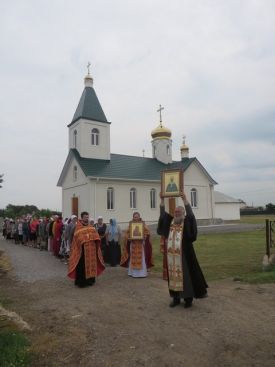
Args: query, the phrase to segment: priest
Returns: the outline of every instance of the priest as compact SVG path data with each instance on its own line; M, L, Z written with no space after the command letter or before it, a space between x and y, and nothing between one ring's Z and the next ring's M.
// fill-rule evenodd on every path
M176 207L173 216L165 212L164 199L161 195L160 214L157 231L159 235L163 236L166 240L165 253L168 272L168 286L171 299L170 307L174 307L180 304L182 298L184 301L184 307L188 308L192 306L193 298L203 298L207 296L207 285L194 251L193 244L197 237L197 225L196 220L185 194L183 192L181 196L184 206L180 206Z
M78 221L75 227L70 253L68 275L70 278L75 280L75 285L82 288L87 286L91 286L95 283L96 277L100 275L105 269L104 263L101 250L101 243L99 234L93 226L89 224L89 214L86 212L81 212L81 221Z

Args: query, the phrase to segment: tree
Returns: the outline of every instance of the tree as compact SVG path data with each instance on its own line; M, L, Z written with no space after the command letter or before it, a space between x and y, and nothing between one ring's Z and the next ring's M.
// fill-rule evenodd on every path
M18 205L8 204L5 209L0 209L0 217L6 217L15 219L17 217L21 217L28 214L33 215L40 217L51 217L51 216L56 214L60 216L61 216L61 212L57 212L49 209L39 209L34 205Z
M4 174L0 174L0 188L2 188L1 182L2 184L4 182L3 178Z
M267 204L266 205L266 212L269 213L275 213L275 204L269 203Z

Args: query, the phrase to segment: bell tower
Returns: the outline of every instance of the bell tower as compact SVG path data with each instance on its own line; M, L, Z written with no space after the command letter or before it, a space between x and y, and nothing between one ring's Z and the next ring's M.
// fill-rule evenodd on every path
M88 72L84 79L84 89L72 120L68 126L69 130L69 149L76 149L82 158L89 158L110 160L110 122L108 122L97 96L93 86L93 79L90 73L90 62L87 66Z

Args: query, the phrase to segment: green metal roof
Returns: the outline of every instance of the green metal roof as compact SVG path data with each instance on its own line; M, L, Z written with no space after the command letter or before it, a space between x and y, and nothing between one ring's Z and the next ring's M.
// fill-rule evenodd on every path
M168 164L161 163L157 159L151 158L115 154L111 154L111 159L109 160L82 158L76 149L71 149L72 153L81 167L86 176L113 178L145 180L160 180L161 171L166 169L181 168L184 170L190 165L195 158L185 158L181 161Z
M218 184L208 173L196 158L184 158L180 161L174 161L170 164L164 164L154 158L141 157L117 154L110 154L110 160L95 159L85 158L81 157L76 149L70 149L68 156L57 184L58 186L62 186L63 181L72 158L75 158L86 176L91 177L96 177L110 179L132 180L153 181L161 181L161 171L169 169L183 169L184 172L194 161L197 164L209 179L212 184Z
M96 121L108 123L107 119L101 106L94 89L93 87L85 87L85 88L80 99L78 106L74 115L72 121L68 126L68 127L81 118Z

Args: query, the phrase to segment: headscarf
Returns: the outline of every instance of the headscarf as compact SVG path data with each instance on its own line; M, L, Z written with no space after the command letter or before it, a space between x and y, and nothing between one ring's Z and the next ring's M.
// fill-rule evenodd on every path
M114 240L115 234L118 233L117 222L116 224L116 219L112 219L110 220L109 231L108 229L109 235L109 239L110 241Z

